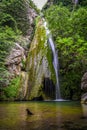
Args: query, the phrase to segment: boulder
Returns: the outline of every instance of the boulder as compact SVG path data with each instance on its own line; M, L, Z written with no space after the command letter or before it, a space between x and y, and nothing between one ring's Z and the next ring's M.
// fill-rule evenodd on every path
M81 88L83 91L83 93L81 97L81 103L83 103L87 104L87 71L83 76L81 82Z
M87 91L87 71L83 76L81 82L81 89L85 91Z
M81 103L83 104L87 104L87 93L84 93L81 97Z

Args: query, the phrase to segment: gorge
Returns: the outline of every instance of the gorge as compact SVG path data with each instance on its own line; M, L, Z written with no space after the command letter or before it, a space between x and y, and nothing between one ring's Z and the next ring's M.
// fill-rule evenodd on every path
M83 0L28 0L2 0L0 3L0 130L87 130L87 0L83 1Z
M41 9L43 5L44 5L46 1L41 2L39 1L35 1L36 5L38 5L39 10L31 0L22 1L15 1L14 0L7 2L3 0L0 4L1 12L1 19L0 24L1 28L0 35L0 56L0 100L48 100L61 99L61 97L64 99L76 100L80 100L81 94L85 95L86 91L85 86L86 86L82 79L83 84L80 80L86 71L86 22L84 19L86 16L85 4L79 1L78 2L75 10L72 13L73 7L73 3L68 3L68 1L62 1L63 5L60 4L60 0L58 2L54 0L50 2L48 1L42 11ZM83 85L80 90L80 84ZM39 15L43 12L43 16ZM85 32L82 27L82 26L84 26ZM60 74L60 79L57 78ZM83 18L81 20L80 14ZM13 6L16 4L17 2L17 6ZM79 7L81 4L82 8ZM82 15L84 11L84 16ZM78 21L78 16L80 20ZM60 68L59 65L59 61L60 63ZM84 99L86 100L86 96ZM59 88L60 85L60 90ZM61 96L60 94L61 91Z

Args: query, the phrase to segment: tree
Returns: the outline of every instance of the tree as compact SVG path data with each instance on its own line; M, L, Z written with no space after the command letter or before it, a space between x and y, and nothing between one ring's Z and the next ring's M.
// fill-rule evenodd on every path
M69 35L69 30L70 32L69 27L70 27L69 23L70 25L69 20L70 14L69 10L65 7L57 6L51 6L46 12L45 14L46 18L48 21L49 24L50 22L49 27L51 30L54 38L55 40L57 36L66 37L64 36Z

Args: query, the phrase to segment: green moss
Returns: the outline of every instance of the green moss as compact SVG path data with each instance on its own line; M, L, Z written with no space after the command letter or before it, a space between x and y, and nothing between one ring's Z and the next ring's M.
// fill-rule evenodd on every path
M50 48L48 46L47 49L47 56L46 54L48 62L50 71L51 71L51 78L54 82L55 84L56 82L56 78L54 68L52 62L53 62L52 59L52 52Z
M37 27L37 34L38 44L39 42L38 47L38 51L40 51L40 49L43 50L43 55L45 55L46 56L48 61L49 67L51 74L51 78L55 83L56 81L55 74L52 62L52 52L49 46L47 45L46 46L46 48L43 43L46 43L47 44L47 39L46 32L45 28L43 26L41 27ZM38 18L37 23L39 19L40 18Z
M21 63L22 61L22 70L25 70L26 64L26 60L22 59Z
M5 97L4 95L4 100L6 97L6 100L14 100L16 97L19 89L20 83L20 77L18 76L12 80L9 86L3 89Z
M36 28L35 37L37 44L36 45L37 55L40 51L41 49L43 53L44 56L46 52L46 49L45 44L47 40L46 31L43 25L43 23L40 17L39 16L36 20Z

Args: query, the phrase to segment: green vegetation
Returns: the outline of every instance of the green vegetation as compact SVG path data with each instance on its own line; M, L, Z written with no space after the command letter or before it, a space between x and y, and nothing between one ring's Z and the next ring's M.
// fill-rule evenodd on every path
M82 76L87 69L87 8L87 0L83 1L84 0L78 0L78 4L76 6L75 3L71 1L73 0L51 0L44 8L44 14L47 21L49 25L49 29L51 30L55 44L57 51L58 49L60 72L60 85L62 96L63 98L76 100L80 99L81 90L80 89L80 85ZM9 73L5 64L5 60L8 55L9 55L10 51L14 45L14 44L17 40L18 42L19 36L26 36L30 34L30 30L32 31L34 27L35 29L35 22L32 23L31 20L29 12L29 8L32 8L39 12L36 7L31 0L4 0L0 1L0 96L1 94L0 100L3 99L3 100L16 98L20 82L20 76L17 76L13 79L9 79L11 78ZM42 63L42 61L43 57L47 58L49 64L49 68L52 73L51 76L52 79L55 83L55 76L51 58L52 54L50 50L46 44L47 39L46 32L45 28L43 26L42 21L39 17L36 21L36 30L34 38L30 47L30 51L28 57L28 61L31 61L30 66L27 62L27 69L26 69L26 65L25 61L21 60L23 65L22 70L27 70L28 68L29 70L29 77L31 81L29 82L30 86L29 90L31 94L31 100L34 96L41 96L42 92L42 84L41 79L40 75L37 79L37 75L36 71L39 73L38 71ZM41 74L42 77L44 77L44 74ZM51 2L53 5L50 6ZM33 32L32 32L32 36L33 36ZM27 94L28 100L29 98ZM31 69L34 68L35 70ZM37 64L37 66L34 65ZM35 60L33 59L36 58ZM36 78L37 80L34 79Z
M75 5L77 7L75 8L83 7L87 7L87 0L76 0L78 1L76 5L75 4L75 0L48 0L47 4L44 6L44 9L48 9L50 6L51 5L60 5L60 4L67 7L68 9L73 10Z
M20 77L17 77L12 80L11 81L9 85L8 86L8 87L3 88L3 89L2 92L3 90L3 95L0 96L0 100L12 100L16 99L18 92L20 84Z
M10 92L10 89L12 88L13 88L13 84L12 87L11 88L9 87L9 89L2 89L9 85L10 81L11 83L10 76L10 75L8 71L6 66L5 65L5 60L6 58L9 54L14 45L14 44L17 40L17 43L20 36L22 36L20 37L27 35L28 33L29 28L30 30L30 20L28 16L29 15L28 10L30 7L32 10L32 6L36 11L36 6L34 6L33 2L30 0L4 0L0 1L0 94L2 94L2 91L6 90L6 96L8 91L8 96ZM32 25L33 27L34 29L34 25ZM14 78L13 80L15 80Z
M80 87L82 75L86 72L87 66L87 9L86 11L85 7L81 7L74 11L70 11L67 7L59 5L53 5L44 12L46 18L49 24L49 29L51 30L55 43L56 49L58 49L59 58L60 68L60 86L63 99L64 98L68 99L72 99L76 100L81 98L80 97L81 92Z
M13 28L8 26L9 25L4 25L5 22L7 22L7 18L5 21L5 19L3 19L8 17L8 21L11 20L12 20L13 24L14 22L14 20L13 19L9 19L11 18L10 15L8 15L6 14L6 17L3 17L0 21L0 26L1 24L0 28L1 26L0 31L0 90L1 88L2 87L8 85L8 81L9 75L5 65L5 60L9 53L9 52L14 45L14 43L18 37L17 35L19 35L19 30L18 32L17 28L15 32ZM3 15L4 16L5 16L5 14ZM5 81L7 82L4 82Z
M6 14L10 16L10 17L16 21L17 27L18 29L22 31L23 35L26 35L29 29L30 23L29 14L28 10L30 6L31 9L32 7L36 9L36 8L31 0L19 0L21 1L17 0L7 0L9 1L5 0L2 0L2 2L0 2L0 10L1 14L4 13L5 13L5 17L6 15ZM7 20L9 25L12 27L14 24L13 25L10 21L9 22L7 18ZM6 25L7 25L6 21L5 24Z

